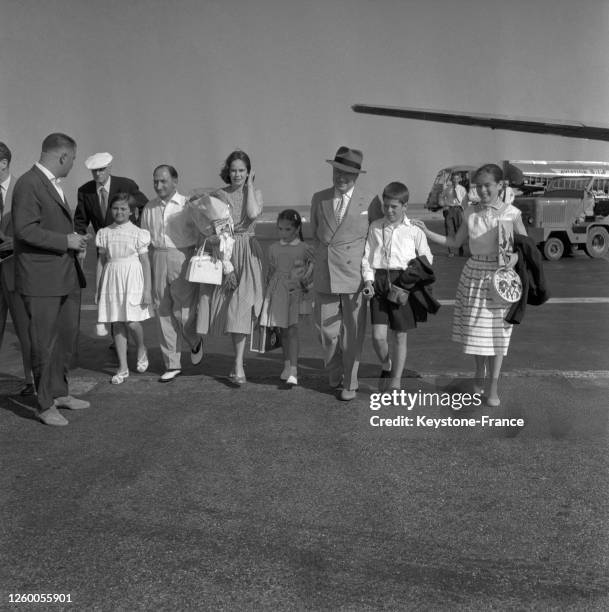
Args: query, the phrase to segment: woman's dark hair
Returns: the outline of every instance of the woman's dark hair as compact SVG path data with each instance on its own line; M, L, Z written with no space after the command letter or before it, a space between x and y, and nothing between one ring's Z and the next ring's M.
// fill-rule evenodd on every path
M251 164L249 156L243 151L239 150L235 150L227 157L221 170L220 175L221 179L227 184L231 184L230 177L230 166L234 160L238 160L242 161L245 165L247 169L248 175L251 171Z
M300 214L296 210L292 209L285 209L279 213L277 220L277 224L280 221L289 221L294 227L298 229L300 241L304 241L302 231L302 219Z
M473 177L473 183L477 182L478 176L485 173L491 174L494 178L497 183L503 180L504 177L502 169L496 164L486 164L476 170Z
M119 202L123 202L127 203L130 208L136 207L136 202L134 197L130 193L124 192L117 192L110 201L110 207L112 207L115 203Z

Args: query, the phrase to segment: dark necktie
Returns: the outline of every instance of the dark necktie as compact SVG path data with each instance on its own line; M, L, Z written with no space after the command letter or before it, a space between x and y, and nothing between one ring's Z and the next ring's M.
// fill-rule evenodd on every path
M102 214L102 216L105 220L107 209L107 195L106 191L104 187L101 187L99 191L100 206Z

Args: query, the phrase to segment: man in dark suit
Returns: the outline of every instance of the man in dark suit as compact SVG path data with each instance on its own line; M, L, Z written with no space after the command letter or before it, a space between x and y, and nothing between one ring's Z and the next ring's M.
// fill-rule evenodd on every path
M369 207L368 202L354 186L360 174L365 172L362 168L363 155L361 151L340 146L333 160L325 160L333 166L333 187L315 193L312 198L311 209L311 226L315 251L314 270L315 312L316 324L320 331L325 364L331 386L337 388L343 383L339 398L344 401L355 399L358 386L358 368L365 335L367 304L362 294L363 284L361 265L368 229Z
M77 204L74 219L75 231L80 234L86 234L90 223L95 232L113 222L110 209L110 204L115 194L119 192L125 192L131 194L135 200L137 207L130 218L132 222L139 225L140 214L149 199L139 190L138 186L132 179L111 175L113 157L109 152L95 154L86 159L85 166L91 171L93 178L78 189Z
M80 301L80 290L84 285L84 277L76 254L86 248L87 238L74 232L73 218L59 181L70 173L76 154L76 142L66 134L54 133L44 138L39 162L17 180L13 192L13 215L15 258L15 288L22 296L29 319L29 329L32 351L32 366L37 393L38 415L43 423L54 426L67 425L67 421L56 408L80 409L89 407L89 403L70 396L68 389L68 372L78 333Z
M0 142L0 348L2 344L7 318L9 311L20 345L24 372L25 384L19 393L23 396L34 395L35 391L31 366L31 352L28 327L29 323L26 309L20 294L15 291L14 272L12 212L12 196L15 180L10 173L11 151L4 143Z

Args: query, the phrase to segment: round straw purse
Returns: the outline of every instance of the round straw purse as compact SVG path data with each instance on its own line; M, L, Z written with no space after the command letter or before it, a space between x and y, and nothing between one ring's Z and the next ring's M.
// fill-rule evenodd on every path
M522 298L523 290L522 283L520 278L513 268L499 267L493 274L491 278L490 289L490 298L496 301L501 301L507 304L511 304L517 302Z

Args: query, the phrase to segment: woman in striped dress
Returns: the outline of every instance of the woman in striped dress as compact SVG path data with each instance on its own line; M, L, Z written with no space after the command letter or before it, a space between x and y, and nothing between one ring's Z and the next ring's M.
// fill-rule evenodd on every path
M519 210L502 199L503 171L496 164L487 164L477 170L473 178L481 201L467 208L464 214L464 220L455 237L446 237L428 230L421 221L415 222L432 242L458 249L468 238L471 256L465 264L458 285L454 313L452 339L462 344L465 353L475 356L475 392L484 392L484 379L490 374L487 402L488 406L499 406L498 384L503 358L507 353L512 329L512 325L504 321L508 307L503 303L492 299L489 293L491 278L498 265L498 219L512 221L515 233L526 234ZM518 256L513 254L508 267L514 266Z
M252 319L260 316L264 294L263 271L263 251L254 234L255 222L262 212L263 203L261 191L254 188L254 172L252 172L250 159L244 151L236 150L231 153L226 160L220 174L227 186L209 194L228 204L234 224L234 236L235 240L231 260L235 271L226 275L222 286L201 285L197 323L197 333L219 335L226 333L231 334L235 357L233 369L229 375L233 382L240 385L246 382L243 363L246 339L251 330Z

